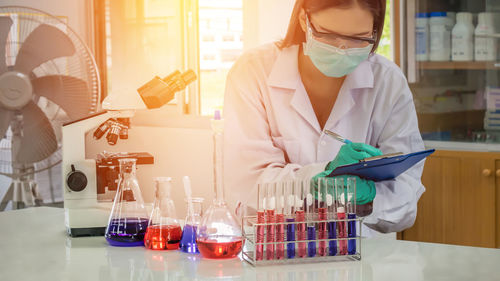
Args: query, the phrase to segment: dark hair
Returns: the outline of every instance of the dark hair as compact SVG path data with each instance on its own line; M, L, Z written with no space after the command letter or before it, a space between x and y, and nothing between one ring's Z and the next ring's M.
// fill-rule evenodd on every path
M276 44L280 48L284 48L305 42L305 34L300 25L299 20L300 12L302 8L311 13L313 13L327 8L334 7L346 8L351 7L355 2L362 7L367 9L372 13L374 20L374 24L373 29L376 33L377 38L372 50L373 53L377 48L381 38L383 30L386 7L386 0L296 0L292 13L285 38Z

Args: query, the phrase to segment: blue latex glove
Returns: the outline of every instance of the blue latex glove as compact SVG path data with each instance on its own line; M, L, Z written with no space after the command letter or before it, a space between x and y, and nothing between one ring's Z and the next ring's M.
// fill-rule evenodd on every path
M325 177L330 174L333 170L339 166L352 164L356 163L365 158L382 155L382 152L378 149L372 146L362 143L351 143L347 144L344 144L339 151L335 159L327 164L324 171L314 176L312 180L312 183L315 189L317 189L318 178ZM362 179L356 176L345 175L340 177L344 178L344 183L347 183L347 177L356 177L356 204L360 205L372 202L376 194L375 184L373 181ZM334 188L329 186L328 189Z

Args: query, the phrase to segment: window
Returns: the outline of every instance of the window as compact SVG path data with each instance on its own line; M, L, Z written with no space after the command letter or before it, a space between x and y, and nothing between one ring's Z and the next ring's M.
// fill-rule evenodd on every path
M191 33L189 22L193 20L192 16L193 12L190 7L194 1L164 0L124 0L120 1L106 0L95 0L96 12L95 18L96 26L96 58L101 74L104 95L134 91L149 81L155 76L164 77L176 70L184 71L188 69L197 70L196 58L192 57L189 49L197 45L187 36ZM169 104L176 104L179 102L175 99Z
M199 0L199 33L200 41L199 45L200 59L200 80L201 114L206 115L211 115L215 109L221 109L223 105L223 101L226 77L229 69L241 54L243 49L243 43L241 40L243 29L243 21L242 0Z

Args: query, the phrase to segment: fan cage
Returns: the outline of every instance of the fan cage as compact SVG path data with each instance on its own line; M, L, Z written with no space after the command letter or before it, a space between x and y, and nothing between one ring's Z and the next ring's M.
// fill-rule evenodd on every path
M75 48L75 53L71 56L56 58L43 63L35 68L30 75L30 79L50 75L65 75L78 78L85 82L92 96L91 105L88 110L89 114L99 111L100 91L100 81L97 66L89 48L83 42L77 34L62 20L66 17L59 18L46 13L40 10L18 6L9 6L7 7L0 7L0 16L9 16L13 22L6 43L6 49L5 58L8 67L15 64L16 57L22 44L32 31L41 24L45 24L53 26L65 33L71 40ZM35 173L46 170L60 163L62 159L61 144L61 140L62 136L61 129L62 124L70 120L68 116L60 106L43 97L35 96L34 101L44 112L51 122L55 132L58 142L58 149L49 157L41 161L32 164L35 168ZM11 149L12 133L9 128L6 134L6 137L0 140L0 175L11 177L18 177L23 175L17 174L13 174L11 154Z

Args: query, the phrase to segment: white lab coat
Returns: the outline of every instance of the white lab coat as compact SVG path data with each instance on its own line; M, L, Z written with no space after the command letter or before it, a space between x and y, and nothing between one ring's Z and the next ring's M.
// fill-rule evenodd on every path
M244 53L233 66L227 77L224 110L225 125L224 150L224 179L228 201L233 206L240 202L254 208L256 204L256 183L311 177L324 170L325 165L335 158L342 144L322 132L298 71L298 45L280 50L275 44L268 44ZM350 74L346 77L325 127L355 142L366 143L378 148L384 153L402 152L406 153L420 151L424 146L418 128L417 118L412 96L403 73L395 64L379 55L373 55L363 62ZM412 226L416 217L418 199L425 190L421 182L423 161L393 180L377 183L373 213L363 221L373 230L363 226L363 236L372 234L365 231L396 232Z

